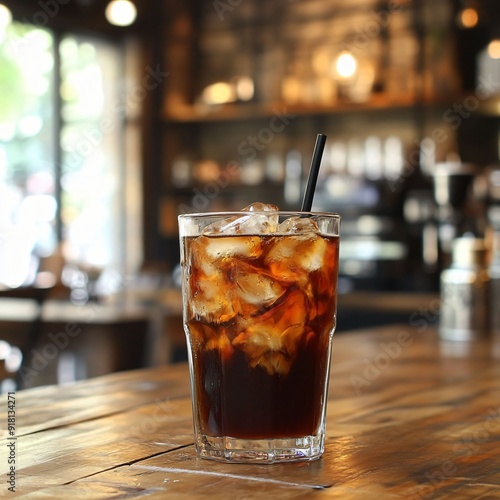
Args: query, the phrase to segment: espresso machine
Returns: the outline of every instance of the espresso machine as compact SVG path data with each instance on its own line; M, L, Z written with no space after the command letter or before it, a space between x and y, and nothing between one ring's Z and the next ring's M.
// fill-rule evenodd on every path
M439 262L441 268L449 266L453 242L456 238L465 235L484 237L485 224L484 195L484 187L478 166L474 164L456 161L452 162L437 163L433 173L433 194L436 205L435 217L437 226Z

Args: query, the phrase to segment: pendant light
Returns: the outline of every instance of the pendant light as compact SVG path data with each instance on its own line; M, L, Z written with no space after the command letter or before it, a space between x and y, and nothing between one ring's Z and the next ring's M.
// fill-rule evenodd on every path
M137 11L136 7L132 1L128 0L113 0L107 5L105 13L106 18L110 24L118 26L129 26L135 22L137 15Z
M469 29L477 27L479 20L479 14L477 6L475 0L464 0L462 3L462 7L458 13L456 21L459 28L464 29Z

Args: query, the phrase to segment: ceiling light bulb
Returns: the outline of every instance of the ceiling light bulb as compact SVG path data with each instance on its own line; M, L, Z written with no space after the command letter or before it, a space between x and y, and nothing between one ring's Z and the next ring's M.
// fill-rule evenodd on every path
M476 9L471 7L469 7L462 10L459 15L459 25L467 29L474 28L478 23L479 18L478 13Z
M335 65L335 72L337 76L341 79L348 79L352 78L355 74L357 70L358 64L356 59L352 53L345 51L338 56Z
M105 14L107 19L109 23L118 26L128 26L132 24L135 20L137 16L137 11L135 5L129 0L112 0L106 8Z
M500 59L500 39L493 39L489 44L487 50L489 56L493 59Z
M8 7L2 4L0 4L0 29L5 29L12 21L12 14Z

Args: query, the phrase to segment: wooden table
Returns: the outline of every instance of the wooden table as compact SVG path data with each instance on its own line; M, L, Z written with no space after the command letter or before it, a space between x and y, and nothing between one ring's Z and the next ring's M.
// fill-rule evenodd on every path
M222 499L270 498L409 499L500 499L500 338L466 344L440 343L434 328L413 317L414 329L407 324L343 334L335 336L328 413L326 451L321 459L313 462L270 465L225 464L197 459L194 454L187 365L182 364L110 375L62 387L49 386L15 393L15 440L6 435L7 399L3 394L1 401L1 496L9 498L8 456L10 443L15 441L15 498L58 499L103 499L113 498L182 499L216 497Z

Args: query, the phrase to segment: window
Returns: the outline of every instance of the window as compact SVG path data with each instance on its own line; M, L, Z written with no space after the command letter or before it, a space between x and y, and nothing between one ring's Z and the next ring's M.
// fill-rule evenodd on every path
M52 253L57 243L56 230L56 219L57 205L55 192L54 149L54 117L52 112L54 88L54 39L48 31L34 30L22 25L14 23L8 26L2 36L0 47L0 282L13 288L34 280L37 259Z
M59 48L61 63L61 112L62 124L60 134L62 155L61 160L61 219L67 257L76 262L92 267L105 268L113 264L114 259L121 260L120 243L119 205L120 181L120 149L122 131L120 121L116 119L109 104L118 100L118 84L121 75L120 51L108 43L71 36L62 38Z
M104 269L122 272L124 264L124 192L124 116L119 105L124 72L124 49L111 41L72 34L60 35L49 30L13 22L0 33L0 286L16 287L33 283L42 260L52 254L60 244L66 261L81 270Z

